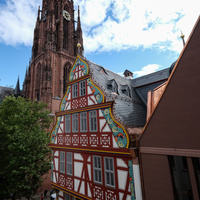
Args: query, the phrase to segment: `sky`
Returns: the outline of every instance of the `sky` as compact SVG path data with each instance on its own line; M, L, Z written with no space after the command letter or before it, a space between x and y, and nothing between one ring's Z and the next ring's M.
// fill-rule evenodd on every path
M74 0L75 10L75 19L77 16L77 8L80 7L81 22L83 34L84 50L84 56L89 60L121 75L127 69L134 73L134 78L169 67L177 59L183 48L182 38L180 38L181 32L185 35L186 42L199 15L200 0L169 0L165 1L161 0ZM19 76L21 88L24 80L26 69L29 65L31 54L33 38L33 33L37 16L38 6L42 6L42 0L0 0L0 86L15 87Z

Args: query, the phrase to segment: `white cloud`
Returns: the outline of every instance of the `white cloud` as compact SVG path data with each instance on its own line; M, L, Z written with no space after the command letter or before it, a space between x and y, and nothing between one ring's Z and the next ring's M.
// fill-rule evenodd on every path
M170 0L166 1L154 0L148 1L150 0L74 0L75 8L79 5L80 7L82 28L84 35L84 45L86 54L97 51L110 51L112 50L119 51L123 49L135 49L139 47L160 49L160 51L169 50L177 52L180 52L182 48L182 43L179 37L181 30L188 37L199 14L199 0L181 1L183 0ZM6 5L0 4L0 42L12 45L22 44L27 45L32 45L33 32L36 20L38 5L41 5L42 0L6 0Z
M148 64L148 65L143 67L140 71L135 71L133 72L134 76L134 78L149 74L154 72L158 71L160 66L156 64Z
M41 0L16 0L18 1L12 0L6 0L6 5L0 5L0 42L10 45L24 44L25 45L32 45L33 32L37 14L36 14L38 9L38 5L41 4Z

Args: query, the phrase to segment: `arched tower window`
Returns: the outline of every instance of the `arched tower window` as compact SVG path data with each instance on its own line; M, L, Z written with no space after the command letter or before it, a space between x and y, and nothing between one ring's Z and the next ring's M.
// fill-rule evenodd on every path
M41 96L41 64L39 63L36 69L36 95L37 101L39 101L41 97L40 94Z
M69 75L71 67L71 65L68 61L64 66L63 73L63 95L64 95L67 89L67 83L69 79Z

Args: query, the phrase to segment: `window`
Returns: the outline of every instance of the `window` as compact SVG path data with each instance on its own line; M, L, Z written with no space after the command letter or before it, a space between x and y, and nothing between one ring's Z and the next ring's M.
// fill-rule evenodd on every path
M71 200L70 195L65 193L65 200Z
M72 175L72 153L68 152L67 153L67 173L68 175Z
M193 194L192 192L190 178L188 168L187 159L186 157L176 156L168 156L170 169L171 173L171 177L173 186L174 194L174 199L177 200L182 199L186 200L190 200L193 199Z
M89 120L90 124L89 122L90 127L90 131L92 132L97 131L97 120L96 111L90 111L89 114Z
M113 187L115 186L114 181L114 167L113 158L106 158L108 157L104 158L105 175L105 182L106 186L110 186Z
M70 115L65 115L65 132L68 133L70 132Z
M94 182L101 183L102 183L102 177L101 162L101 157L99 156L94 156L93 159L93 166L94 178Z
M200 196L200 158L192 158L192 159L194 170L195 175L196 179L197 186L199 194Z
M65 152L62 152L61 150L60 155L60 171L61 173L65 173Z
M78 132L78 114L76 113L77 114L73 114L72 117L72 132Z
M84 96L86 92L85 85L85 80L84 80L79 83L80 91L80 96Z
M87 132L87 112L84 112L80 113L80 131L83 132Z
M72 98L77 98L78 96L78 84L76 83L72 85Z

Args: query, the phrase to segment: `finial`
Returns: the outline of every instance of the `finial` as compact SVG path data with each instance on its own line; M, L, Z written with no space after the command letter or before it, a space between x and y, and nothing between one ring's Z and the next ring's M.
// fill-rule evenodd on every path
M181 30L181 34L180 38L182 38L183 44L183 48L185 46L185 42L184 38L185 36L182 32Z
M81 45L80 43L77 43L78 53L78 55L80 55L80 51Z

